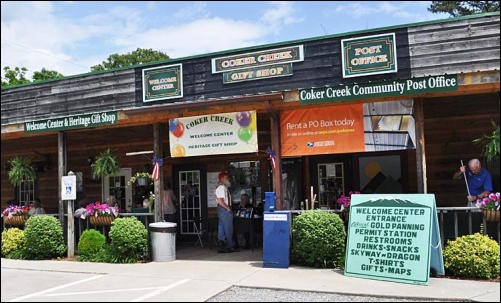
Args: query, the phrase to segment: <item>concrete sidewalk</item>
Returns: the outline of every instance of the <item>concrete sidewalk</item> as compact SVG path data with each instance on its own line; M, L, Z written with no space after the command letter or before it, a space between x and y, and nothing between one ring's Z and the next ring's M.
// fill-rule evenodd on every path
M143 281L148 285L165 285L179 281L190 281L167 290L169 295L148 298L155 301L204 301L233 286L312 291L356 295L463 301L500 301L500 283L440 278L431 278L428 286L422 286L348 277L344 276L340 271L329 269L316 269L292 266L288 269L276 269L262 268L261 251L257 250L228 254L216 254L207 252L184 254L182 258L172 262L133 264L114 264L60 261L30 261L1 259L2 281L5 272L16 270L30 270L40 272L79 273L83 274L108 275L126 290L128 281L133 281L136 287ZM5 290L2 282L2 298ZM100 300L106 301L101 295ZM30 275L26 271L23 275Z

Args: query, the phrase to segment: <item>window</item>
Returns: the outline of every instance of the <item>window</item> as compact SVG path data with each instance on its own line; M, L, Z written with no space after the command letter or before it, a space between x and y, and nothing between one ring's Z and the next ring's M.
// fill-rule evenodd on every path
M18 187L18 197L19 205L23 206L25 205L29 205L33 203L35 196L35 184L34 180L26 180L21 182L21 183Z
M319 207L322 208L334 209L338 207L336 203L338 197L344 194L344 165L341 161L340 163L328 163L318 164L318 170L319 190L318 188L319 196Z

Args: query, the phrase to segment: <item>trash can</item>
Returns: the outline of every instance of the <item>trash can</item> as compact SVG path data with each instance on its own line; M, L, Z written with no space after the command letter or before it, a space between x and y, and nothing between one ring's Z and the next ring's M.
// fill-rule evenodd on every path
M291 211L275 211L273 212L265 211L263 218L263 267L270 268L288 268L290 263L289 255L290 253L291 227Z
M152 259L153 261L158 262L172 261L176 259L176 249L175 245L176 241L176 228L177 224L169 222L158 222L149 224L149 229L151 237Z

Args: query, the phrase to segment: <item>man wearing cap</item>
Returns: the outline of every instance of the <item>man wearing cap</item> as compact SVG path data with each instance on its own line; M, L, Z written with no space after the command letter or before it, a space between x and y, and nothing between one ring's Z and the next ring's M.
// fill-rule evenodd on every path
M219 184L215 191L217 204L218 224L218 252L231 252L236 251L233 240L233 213L231 207L231 195L228 189L231 185L229 178L229 174L226 170L218 174Z

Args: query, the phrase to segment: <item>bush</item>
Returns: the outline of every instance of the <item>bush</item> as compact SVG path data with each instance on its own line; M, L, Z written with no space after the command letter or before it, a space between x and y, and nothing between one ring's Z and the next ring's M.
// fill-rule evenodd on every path
M25 225L26 249L26 257L29 259L48 259L62 256L66 250L64 240L63 231L59 221L52 216L40 215L38 216L31 216L27 221Z
M500 247L498 243L487 236L477 233L472 235L468 235L460 237L453 241L448 241L446 246L443 252L444 262L446 273L454 276L468 278L473 278L490 279L498 277L500 272Z
M79 260L84 261L92 261L101 250L102 250L106 240L105 236L98 231L94 229L88 229L83 232L78 243L78 248Z
M294 219L292 224L293 244L293 249L292 251L294 260L300 264L316 267L344 267L345 242L346 234L343 221L337 214L330 213L319 210L310 210L302 213Z
M25 237L24 231L17 228L7 228L2 233L2 249L1 247L2 256L12 259L22 259L24 258L26 238Z
M109 234L111 240L110 247L110 252L112 256L111 262L116 263L133 263L144 258L144 254L147 249L148 243L148 232L144 225L134 217L128 218L119 218L113 221Z

